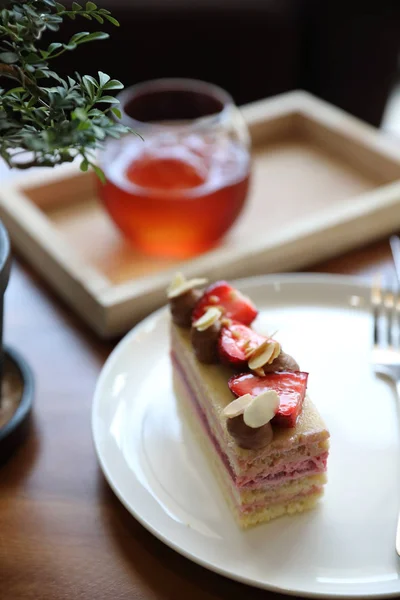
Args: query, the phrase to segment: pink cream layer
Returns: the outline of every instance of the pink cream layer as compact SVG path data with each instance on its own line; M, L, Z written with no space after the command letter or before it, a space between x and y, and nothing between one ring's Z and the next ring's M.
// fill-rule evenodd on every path
M296 462L292 462L284 469L281 464L275 471L270 469L266 475L259 475L256 479L252 479L247 476L237 476L232 469L227 456L223 451L214 435L185 374L175 354L172 354L172 360L187 390L189 396L201 422L216 451L221 459L237 488L253 489L268 486L268 487L285 483L303 477L325 472L328 453L326 452L316 457Z
M292 462L285 468L280 465L274 469L270 469L268 475L261 475L255 478L245 476L236 476L236 482L238 487L255 488L268 483L272 486L277 484L281 484L282 480L289 481L301 477L325 472L327 467L328 452L324 452L319 456Z

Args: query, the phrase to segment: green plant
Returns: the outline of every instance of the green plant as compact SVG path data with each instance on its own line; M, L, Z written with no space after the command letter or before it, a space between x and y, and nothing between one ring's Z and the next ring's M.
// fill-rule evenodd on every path
M55 0L10 0L6 2L0 0L1 9L0 14L0 77L14 80L17 85L0 88L0 155L10 167L25 169L32 166L53 166L66 162L70 162L77 156L81 157L81 170L86 171L91 165L101 178L103 172L93 163L95 150L100 147L107 136L118 138L129 130L114 118L121 116L116 99L109 93L123 88L122 83L99 71L97 79L88 75L63 78L55 71L50 69L50 63L64 52L68 52L87 42L106 39L110 36L103 31L75 33L67 43L54 42L41 48L42 34L47 30L57 32L64 18L75 19L79 17L96 21L102 24L107 21L118 27L119 24L106 9L97 7L91 0L83 6L74 1L69 9Z

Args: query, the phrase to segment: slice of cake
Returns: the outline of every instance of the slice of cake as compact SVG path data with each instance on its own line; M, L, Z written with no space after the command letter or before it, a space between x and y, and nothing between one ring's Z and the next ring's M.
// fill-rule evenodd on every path
M217 282L202 292L195 288L205 285L205 280L198 279L187 281L179 274L172 283L168 291L172 319L171 328L171 351L175 387L193 431L211 460L227 500L239 524L244 528L282 515L295 513L313 507L322 494L329 446L329 434L316 409L306 394L308 374L301 371L296 361L282 350L278 341L255 331L250 326L258 313L252 302L225 282Z

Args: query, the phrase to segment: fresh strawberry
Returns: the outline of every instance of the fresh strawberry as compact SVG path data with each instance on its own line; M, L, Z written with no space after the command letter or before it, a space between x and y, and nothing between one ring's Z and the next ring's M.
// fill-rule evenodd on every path
M261 377L248 373L233 376L228 383L230 389L237 397L247 394L254 396L258 395L263 391L271 389L276 391L280 398L280 405L276 414L272 421L274 425L285 428L290 428L295 427L298 417L301 411L306 392L308 373L298 371L296 372L287 372L271 373Z
M200 318L206 311L209 306L216 306L221 309L225 317L239 322L245 325L250 325L256 317L258 312L252 301L234 288L225 281L218 281L207 288L195 307L192 316L193 322Z
M248 353L251 349L256 348L267 339L245 325L235 321L231 321L228 325L222 327L220 333L218 344L218 350L220 359L222 363L241 369L247 367Z

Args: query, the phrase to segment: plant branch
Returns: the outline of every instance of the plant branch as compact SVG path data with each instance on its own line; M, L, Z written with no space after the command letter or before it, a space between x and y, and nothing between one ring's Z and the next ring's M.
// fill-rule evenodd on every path
M0 63L0 75L13 80L17 81L31 93L32 95L42 99L47 98L47 95L41 91L35 81L28 76L23 70L15 66L2 63Z
M20 75L17 69L14 67L10 65L2 63L0 63L0 76L4 76L18 81L18 82L22 83L20 79Z

